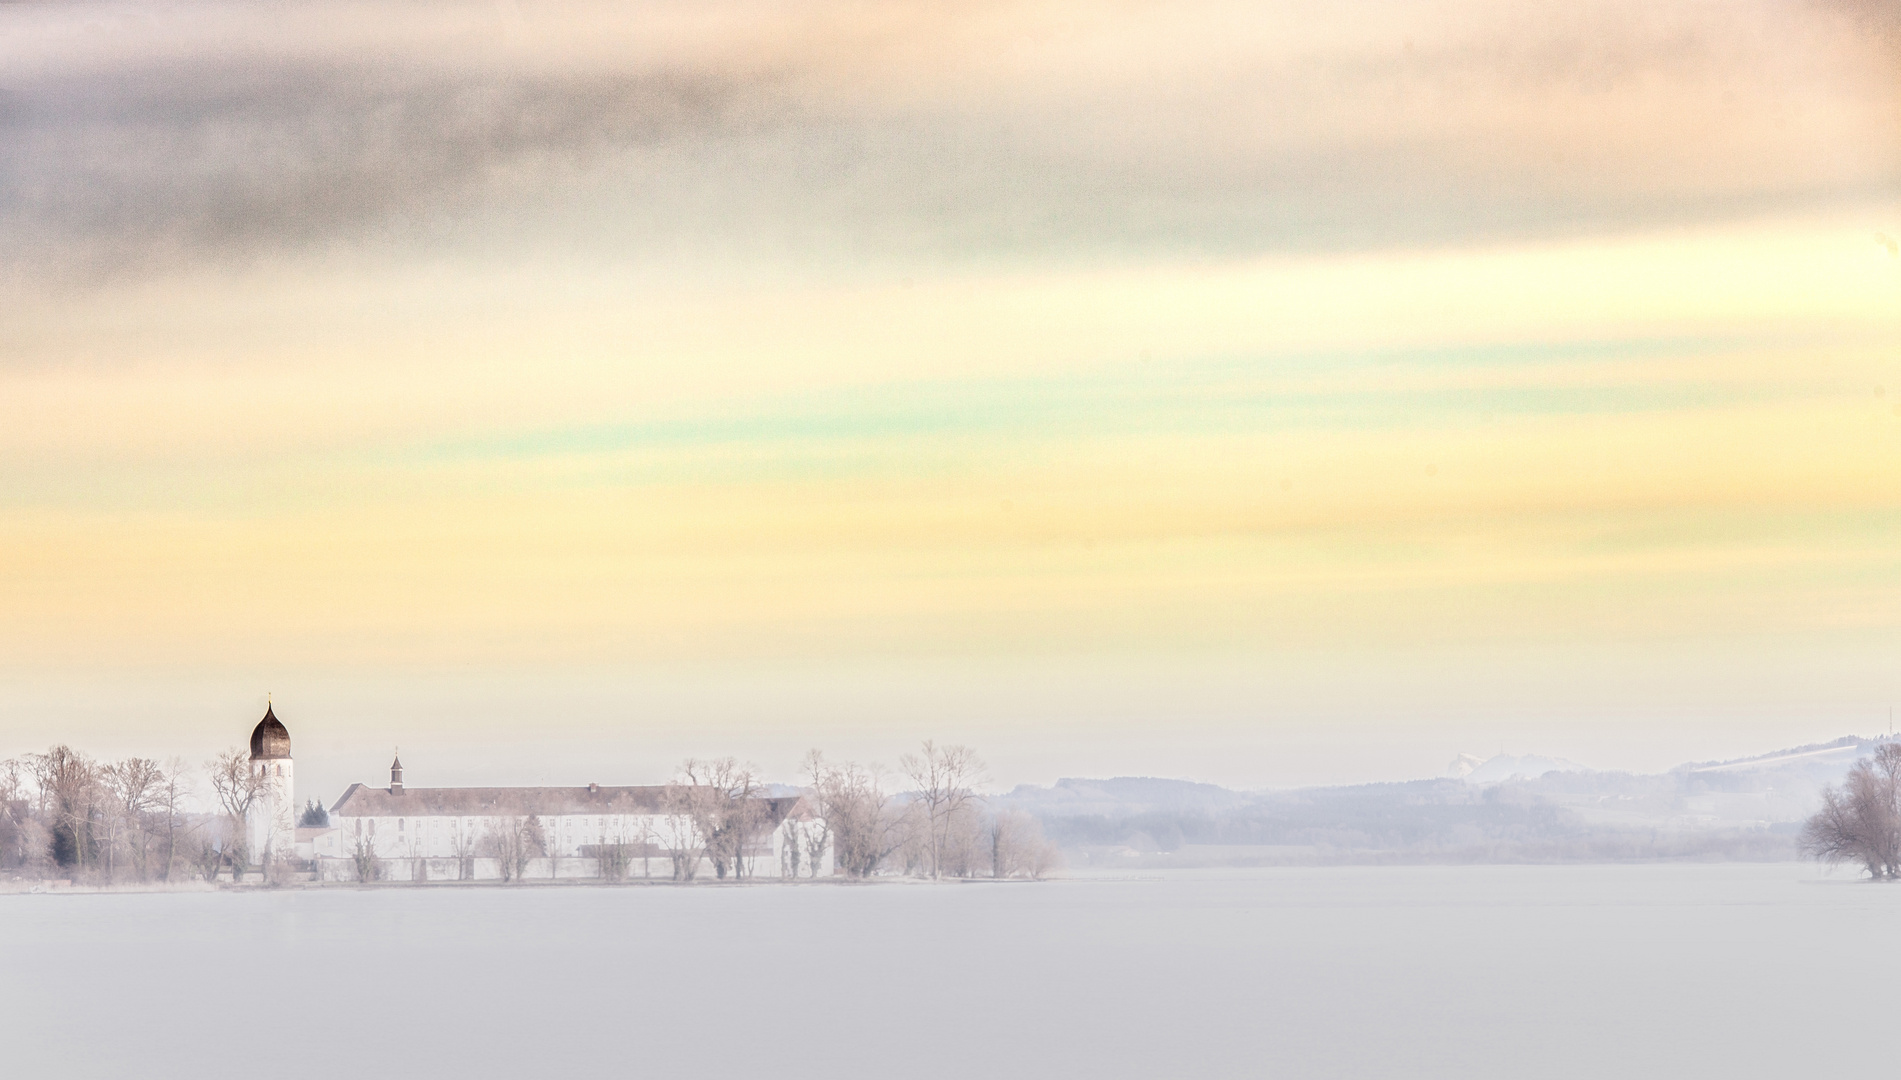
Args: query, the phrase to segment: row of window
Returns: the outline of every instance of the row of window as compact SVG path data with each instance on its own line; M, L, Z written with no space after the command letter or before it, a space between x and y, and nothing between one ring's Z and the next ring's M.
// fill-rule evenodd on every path
M418 820L419 830L426 824L433 825L439 831L445 820L453 828L458 829L465 826L471 830L475 828L478 818L451 818L429 817ZM546 821L553 830L564 833L587 827L587 818L550 818ZM407 818L395 818L398 833L406 833ZM609 825L609 817L595 818L595 826L604 829ZM369 829L374 834L378 818L369 818ZM604 838L596 842L605 842ZM619 825L619 818L614 821Z
M562 827L578 826L585 827L587 823L587 818L545 818L547 822ZM477 819L473 818L448 818L431 816L420 820L440 825L445 820L451 824L464 823L472 826ZM609 817L595 818L595 824L602 827L609 825ZM399 829L407 818L397 818ZM648 818L655 815L640 815ZM620 818L615 818L615 823L619 822Z

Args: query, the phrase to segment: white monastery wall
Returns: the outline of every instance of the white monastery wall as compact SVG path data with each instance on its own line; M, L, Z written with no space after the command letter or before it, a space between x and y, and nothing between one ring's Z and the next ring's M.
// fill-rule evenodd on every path
M331 810L331 829L298 829L289 733L270 706L251 734L251 775L263 782L244 824L252 864L302 858L314 862L321 880L358 880L358 856L375 858L377 879L399 881L495 880L504 876L496 840L517 834L527 824L535 852L521 876L525 879L588 879L603 876L603 849L620 848L627 858L626 877L671 879L674 869L671 851L691 851L705 846L689 818L661 811L670 806L661 787L509 788L405 788L401 760L392 761L390 786L381 790L354 783ZM810 849L824 834L823 825L806 815L797 797L750 799L774 824L742 855L746 877L829 876L833 869L829 844L812 867ZM713 859L701 857L697 874L716 879ZM536 809L564 809L566 813L538 813Z
M333 827L312 838L309 847L323 881L356 881L354 856L360 836L379 863L380 881L463 881L466 867L469 880L498 880L503 877L500 859L493 856L490 838L510 828L519 819L502 817L418 815L398 816L333 817ZM670 851L676 842L696 848L701 842L690 822L670 815L552 815L540 818L545 852L531 859L522 876L526 880L581 880L601 877L598 847L623 843L631 848L626 878L665 880L674 876ZM828 877L834 872L831 846L824 848L816 874L803 853L823 827L811 820L787 820L766 836L768 842L746 856L746 877L781 878L791 866L786 850L789 837L796 836L802 847L798 877ZM717 876L710 858L700 858L696 874L711 881Z

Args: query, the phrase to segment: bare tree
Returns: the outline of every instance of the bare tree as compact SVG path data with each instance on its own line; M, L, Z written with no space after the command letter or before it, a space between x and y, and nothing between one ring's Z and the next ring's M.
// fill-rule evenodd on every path
M651 879L651 858L654 846L653 839L652 819L650 815L642 814L639 818L640 849L642 854L643 878Z
M983 766L971 748L956 745L939 747L927 739L920 754L906 754L900 760L900 767L912 786L910 794L922 811L927 875L933 878L941 877L946 849L952 838L952 827L977 797L974 787L983 782Z
M42 818L51 823L53 861L58 865L74 867L76 872L83 873L96 856L95 813L102 798L98 767L87 756L61 744L43 754L29 755L28 762L39 792Z
M631 875L634 858L638 853L645 863L647 831L645 816L634 812L641 808L635 800L619 799L612 806L612 823L601 835L601 845L597 850L598 873L601 879L611 881L624 881Z
M1059 864L1056 846L1046 839L1037 820L1028 814L1018 810L1003 810L989 821L990 865L992 876L1002 878L1019 876L1041 879Z
M689 759L682 764L676 782L669 787L670 794L679 788L673 799L691 820L718 878L724 879L730 871L736 880L746 873L747 848L763 824L766 809L756 771L730 757L709 760Z
M596 855L598 877L605 881L621 882L626 879L632 860L632 847L623 839L617 837L597 846Z
M707 849L705 834L700 829L698 821L707 815L700 805L708 796L707 792L695 786L678 782L667 785L662 794L663 814L660 827L660 839L672 863L672 878L677 881L691 881L696 878L699 864Z
M20 866L26 860L22 842L24 838L24 793L26 772L22 763L16 759L0 760L0 869Z
M1901 876L1901 743L1883 743L1871 757L1856 762L1839 788L1824 789L1822 808L1805 823L1800 843L1806 854L1830 862L1860 862L1874 880L1893 880Z
M170 882L177 857L178 830L185 824L186 803L189 795L188 767L183 759L175 757L167 762L163 781L155 793L153 801L154 811L159 815L165 834L165 858L161 878Z
M945 824L941 847L942 875L969 878L983 875L989 868L989 853L988 822L982 803L973 799L952 813Z
M457 864L457 878L464 881L473 880L475 875L474 864L477 847L473 826L458 828L452 838Z
M34 813L32 771L27 761L8 759L0 762L0 868L30 868L37 871L47 857L49 844L42 822L44 817Z
M876 767L866 767L849 762L839 766L826 765L816 750L807 757L814 813L823 824L832 847L835 872L859 879L876 872L905 839L900 815L893 811L892 800L884 786L884 774Z
M783 837L780 853L781 877L785 879L795 879L799 877L803 864L803 850L795 822L789 817L782 827Z
M810 877L817 878L825 852L831 844L831 826L823 810L824 797L822 789L829 770L821 751L815 748L807 753L802 763L806 774L807 785L805 801L806 817L796 823L787 821L787 847L803 846L802 856ZM796 878L801 853L795 851L792 869Z
M815 879L820 876L825 856L831 845L830 831L821 818L814 815L793 819L788 823L792 831L788 839L788 845L799 844L803 846L802 860L808 876Z
M114 875L113 853L120 846L126 846L137 859L137 869L141 879L149 876L149 826L151 817L161 804L166 778L164 769L154 760L134 757L105 766L100 773L112 803L104 819L111 823L107 846L108 860L106 870L108 880Z
M223 845L210 836L201 836L191 856L191 863L205 882L215 882L219 871L226 860L226 855Z
M799 807L785 817L779 829L780 843L781 877L787 879L797 879L807 867L811 868L809 876L817 877L817 861L824 848L811 842L818 831L814 819L809 812L799 812L808 805L802 800Z
M1036 880L1042 880L1060 867L1062 863L1060 851L1055 843L1041 838L1039 829L1038 842L1032 847L1030 855L1025 867L1028 876Z
M518 881L523 878L532 859L547 847L539 817L518 815L505 815L495 820L482 844L499 862L504 881Z
M520 840L517 873L518 878L524 875L530 861L538 854L546 854L550 859L552 877L553 873L555 845L548 836L542 820L538 815L528 814L522 818L517 830Z
M266 790L268 778L254 768L247 750L241 747L233 747L205 762L207 774L228 826L225 855L232 868L234 881L242 877L250 856L247 828L248 818L253 808Z
M378 880L381 876L381 860L377 853L373 824L359 818L352 822L350 856L358 882L367 883Z

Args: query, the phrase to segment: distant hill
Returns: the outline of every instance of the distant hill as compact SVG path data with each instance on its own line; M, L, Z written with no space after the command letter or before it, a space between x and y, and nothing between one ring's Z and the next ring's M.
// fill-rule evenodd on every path
M1812 744L1757 756L1727 761L1692 763L1678 766L1673 772L1713 773L1794 769L1838 778L1855 760L1872 753L1876 747L1889 740L1885 738L1868 739L1856 736L1846 736L1828 743Z
M1481 759L1473 755L1461 754L1447 767L1446 777L1476 783L1488 783L1540 777L1550 772L1581 772L1590 771L1583 766L1563 759L1552 759L1537 755L1516 756L1501 754L1489 759Z
M1619 861L1669 859L1793 859L1800 824L1818 804L1819 792L1884 740L1851 737L1730 761L1689 763L1656 775L1594 771L1572 762L1533 755L1480 758L1462 754L1439 780L1246 793L1208 784L1157 778L1064 779L1049 787L1024 785L991 802L1033 814L1076 864L1136 867L1415 861L1484 862Z
M1222 811L1245 804L1251 796L1214 785L1180 780L1145 777L1117 777L1103 780L1063 778L1050 787L1020 786L1003 798L1015 806L1043 815L1069 816L1086 815L1117 817L1159 812L1193 813Z

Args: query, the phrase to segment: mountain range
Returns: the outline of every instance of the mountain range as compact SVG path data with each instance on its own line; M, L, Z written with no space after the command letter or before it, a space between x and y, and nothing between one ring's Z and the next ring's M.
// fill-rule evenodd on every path
M1388 862L1531 862L1696 859L1778 860L1795 858L1801 824L1818 806L1821 791L1886 739L1850 736L1736 760L1687 763L1658 775L1594 770L1568 761L1535 755L1458 756L1439 779L1253 792L1160 777L1065 778L1048 787L1024 785L990 801L1032 814L1075 865L1143 867Z

